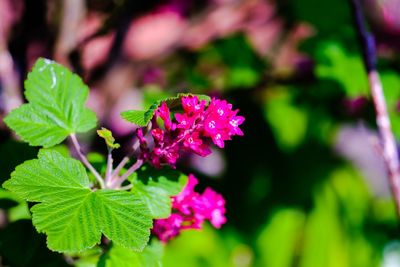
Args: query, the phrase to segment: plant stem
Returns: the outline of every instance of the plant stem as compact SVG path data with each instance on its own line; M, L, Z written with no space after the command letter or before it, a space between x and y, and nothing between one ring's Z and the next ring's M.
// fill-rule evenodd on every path
M397 212L400 217L400 168L396 142L393 134L385 100L382 86L380 78L376 68L376 54L374 36L366 29L361 6L359 0L350 0L354 21L362 48L363 54L364 65L367 71L369 83L376 114L376 120L378 128L382 141L382 153L388 172L391 189L397 208Z
M143 160L141 159L137 159L137 161L120 177L112 181L111 185L110 183L110 188L116 188L120 186L130 175L142 166L143 162Z
M105 181L107 185L108 181L109 183L111 178L112 178L113 166L112 149L110 148L108 148L107 163L106 172L106 176Z
M135 152L138 148L139 144L139 140L138 139L133 143L132 147L132 151L128 155L124 157L115 169L112 174L112 177L116 177L120 174L119 173L126 164L127 163L128 163L130 157L132 157Z
M127 156L125 156L118 165L112 173L112 177L118 176L119 174L119 173L129 160L129 157Z
M123 181L126 180L130 175L142 166L143 162L143 160L141 159L137 159L137 161L119 178Z
M112 174L112 177L115 177L119 175L119 173L129 160L129 158L133 156L136 151L139 147L140 145L139 138L137 138L132 145L132 150L128 155L124 157L115 169ZM145 129L144 134L146 134L150 129L152 124L151 121Z
M118 188L121 190L128 190L132 188L134 186L131 184Z
M101 176L100 175L90 163L86 157L83 153L81 149L81 147L76 137L75 133L73 133L69 135L75 148L79 157L84 165L88 168L95 177L99 183L101 188L105 188L105 185L103 180Z

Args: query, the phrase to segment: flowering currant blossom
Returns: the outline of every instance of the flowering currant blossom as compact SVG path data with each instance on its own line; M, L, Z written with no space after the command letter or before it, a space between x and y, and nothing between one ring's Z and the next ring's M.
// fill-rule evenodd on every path
M198 181L193 175L189 175L188 183L179 195L172 197L172 212L169 218L155 220L153 229L152 231L155 236L163 242L166 242L179 234L182 230L189 229L201 229L204 221L208 219L215 228L219 228L226 222L225 213L225 200L221 195L209 188L206 188L202 194L194 191L195 186L197 185Z
M225 101L213 98L210 102L208 106L205 100L199 100L197 96L189 95L181 99L183 113L175 113L171 120L171 112L166 103L164 102L159 106L155 113L151 130L150 131L154 141L154 148L150 151L143 136L143 132L137 132L142 148L140 157L148 161L156 167L160 168L164 163L174 167L179 157L181 151L191 152L204 157L211 153L209 145L211 140L218 147L223 148L226 140L230 140L233 135L243 135L242 130L238 127L246 120L241 116L237 116L238 110L232 110L232 105ZM163 123L162 127L156 123L159 117Z

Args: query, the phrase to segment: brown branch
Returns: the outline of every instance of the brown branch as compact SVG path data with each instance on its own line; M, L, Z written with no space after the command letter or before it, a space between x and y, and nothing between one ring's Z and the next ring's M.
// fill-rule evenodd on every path
M397 212L400 217L400 171L399 160L396 141L392 131L381 81L376 68L376 58L375 41L373 36L367 29L364 20L362 9L359 0L350 0L354 21L360 42L363 54L364 65L367 71L368 75L369 84L376 113L376 120L382 143L382 153L387 169L392 193L397 207Z

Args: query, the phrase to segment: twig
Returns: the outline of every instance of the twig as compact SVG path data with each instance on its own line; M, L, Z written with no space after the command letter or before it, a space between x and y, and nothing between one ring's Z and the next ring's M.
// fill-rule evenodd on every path
M132 157L134 153L135 153L139 146L139 139L136 139L132 146L132 151L128 155L124 157L112 173L110 179L112 179L112 177L118 177L119 174L122 169L129 161L130 157Z
M112 148L108 148L107 164L106 171L106 179L105 177L106 185L109 182L112 177L113 167Z
M118 189L122 190L128 190L132 188L133 186L133 184L128 184L130 185L123 186Z
M360 41L362 47L364 64L368 74L368 78L373 101L376 113L376 120L379 132L382 139L382 153L388 172L392 192L396 203L398 216L400 216L400 168L396 142L393 134L385 100L382 86L380 78L376 68L376 54L374 36L366 29L361 6L359 0L350 0L354 21Z
M112 177L117 176L118 176L119 173L129 160L129 157L127 156L125 156L118 165L112 173Z
M137 159L137 160L121 177L114 180L113 181L110 186L110 188L114 188L118 187L134 172L142 166L143 162L143 160L141 159Z
M103 180L101 176L100 175L90 163L86 157L82 152L81 147L76 137L75 133L73 133L69 135L75 148L79 157L84 165L90 170L95 177L99 183L101 188L105 188L105 185Z
M141 159L137 159L137 161L120 177L120 180L124 181L125 180L134 172L142 166L143 162L143 160Z
M135 153L139 147L140 145L139 138L137 138L132 145L132 150L128 155L124 157L115 169L112 174L112 177L115 177L119 175L119 173L122 169L129 161L129 160ZM152 124L150 121L149 124L147 126L144 130L144 136L151 128Z
M120 179L119 176L120 171L121 171L129 161L130 157L132 157L139 145L139 143L138 138L134 143L132 147L133 147L133 150L128 155L124 157L115 169L111 174L110 178L107 180L106 184L111 186L111 187Z

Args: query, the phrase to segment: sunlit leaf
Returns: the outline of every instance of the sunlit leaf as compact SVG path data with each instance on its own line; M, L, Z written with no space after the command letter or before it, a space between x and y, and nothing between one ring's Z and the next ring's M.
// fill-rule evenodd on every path
M82 81L79 76L75 75L65 67L47 59L39 59L35 64L25 83L25 95L29 103L12 110L4 120L6 124L20 136L25 141L34 146L39 146L50 147L60 143L71 133L85 132L95 127L97 120L94 112L88 109L84 105L88 95L88 88Z
M304 140L306 133L308 121L307 112L300 107L295 106L292 100L292 97L287 89L283 88L275 88L270 90L264 109L264 114L269 123L271 124L273 132L279 146L285 150L290 150L296 147Z
M369 91L367 76L363 63L362 58L360 54L352 54L346 51L345 48L338 43L334 42L326 42L319 45L317 53L317 63L315 71L316 75L320 78L331 79L341 84L348 97L356 97L362 95L367 95Z
M131 110L125 111L121 113L122 118L129 122L136 124L137 126L144 127L150 122L154 115L156 110L160 106L162 102L166 102L167 106L171 109L177 108L180 104L181 97L192 95L197 96L200 100L204 100L208 101L211 99L205 95L183 94L179 94L175 97L170 97L157 101L150 106L147 110Z
M153 218L165 218L169 216L171 212L171 197L180 193L187 182L187 176L178 171L170 169L166 169L161 171L146 166L139 170L134 178L133 176L132 182L134 185L132 192L137 195L140 196L147 206Z
M101 258L98 264L98 267L140 267L144 266L149 267L162 267L162 263L161 259L163 255L163 246L160 242L156 240L152 240L151 244L150 244L141 252L136 252L119 246L113 245L111 249Z
M147 207L140 198L130 192L115 190L100 190L92 191L89 187L89 180L84 167L80 162L74 159L65 157L53 150L40 150L38 159L27 161L18 167L11 175L11 179L5 182L3 186L7 189L15 193L20 197L32 202L42 202L32 207L33 223L38 231L47 234L47 242L50 249L61 252L75 252L87 249L100 242L102 233L117 244L135 250L142 250L148 241L152 221Z
M97 134L104 139L108 147L111 148L115 149L120 147L121 146L117 143L115 143L115 139L113 136L111 131L103 127L102 128L101 130L97 130Z
M261 255L261 257L264 266L278 267L291 267L295 261L296 255L296 244L300 240L305 221L305 216L301 211L289 209L283 209L275 213L266 227L259 236L257 242L257 246Z

